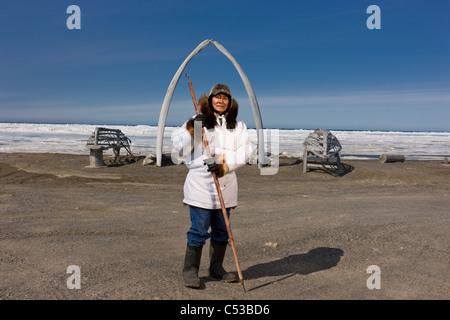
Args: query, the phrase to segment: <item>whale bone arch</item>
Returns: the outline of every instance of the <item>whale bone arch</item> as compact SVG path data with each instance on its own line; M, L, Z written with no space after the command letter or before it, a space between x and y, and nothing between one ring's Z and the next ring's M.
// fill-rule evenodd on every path
M159 119L158 126L156 149L156 162L157 166L161 166L162 162L162 155L164 132L167 117L170 105L175 89L182 74L185 68L192 58L204 48L211 43L230 60L238 72L245 86L251 105L255 121L258 142L257 142L259 153L258 151L259 164L260 168L265 163L264 150L264 141L262 121L258 103L253 89L246 75L240 66L231 54L219 43L211 39L207 39L200 43L182 63L175 74L168 88L162 106Z

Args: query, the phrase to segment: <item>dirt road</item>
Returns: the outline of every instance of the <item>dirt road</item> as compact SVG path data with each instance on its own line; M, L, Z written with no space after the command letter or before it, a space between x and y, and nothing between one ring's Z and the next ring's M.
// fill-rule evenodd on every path
M410 162L382 164L377 161L344 161L350 171L340 178L318 170L302 173L301 161L282 158L277 175L262 176L257 167L248 165L238 170L239 192L239 207L231 212L231 224L247 290L244 295L241 285L209 281L205 278L208 256L205 247L200 272L203 282L202 289L195 290L184 287L181 276L189 220L187 207L182 204L184 179L188 170L184 165L142 166L142 159L136 163L125 163L97 169L85 168L89 163L88 156L53 154L0 154L0 299L239 299L265 300L336 299L449 299L450 166L435 162ZM68 289L68 280L77 283L66 270L70 266L79 266L79 289ZM231 250L227 250L224 266L230 271L236 271ZM370 266L379 269L380 274L366 273Z

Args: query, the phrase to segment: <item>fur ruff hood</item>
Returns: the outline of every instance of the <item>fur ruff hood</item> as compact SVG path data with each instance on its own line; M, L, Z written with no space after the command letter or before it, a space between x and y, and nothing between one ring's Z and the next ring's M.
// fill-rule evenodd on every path
M205 125L207 129L212 129L217 125L216 117L218 114L214 112L213 107L209 103L208 99L209 95L203 94L200 98L198 102L201 114L205 115ZM224 116L225 116L227 129L235 129L237 120L238 110L238 102L234 99L230 99L231 106L227 112ZM192 117L187 124L188 131L191 127L193 131L194 125L194 121Z

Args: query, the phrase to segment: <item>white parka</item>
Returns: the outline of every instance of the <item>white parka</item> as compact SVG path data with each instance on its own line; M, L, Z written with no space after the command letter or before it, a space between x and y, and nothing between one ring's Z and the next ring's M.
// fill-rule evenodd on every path
M229 209L238 205L238 185L235 170L247 163L252 151L251 142L246 125L242 120L237 120L235 129L226 129L226 120L224 116L217 116L217 125L212 129L206 130L206 134L209 144L211 155L219 158L223 155L230 171L218 180L221 188L225 205ZM186 158L186 165L189 169L184 186L184 203L190 205L207 209L220 209L221 207L213 177L211 173L207 171L207 167L203 162L204 159L208 158L206 150L200 139L196 140L195 142L186 128L187 120L181 128L177 129L172 137L173 147L173 151Z

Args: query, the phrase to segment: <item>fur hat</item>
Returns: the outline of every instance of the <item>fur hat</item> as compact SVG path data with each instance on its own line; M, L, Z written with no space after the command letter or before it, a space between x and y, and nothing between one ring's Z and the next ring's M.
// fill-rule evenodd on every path
M229 99L229 104L227 110L223 113L226 114L231 107L232 101L231 91L229 87L227 85L223 84L217 83L211 89L208 99L209 104L212 109L213 109L212 102L212 98L217 95L220 94L225 94Z
M231 97L231 91L229 87L227 85L223 84L217 83L211 89L209 96L210 98L218 94L225 94L230 97Z

